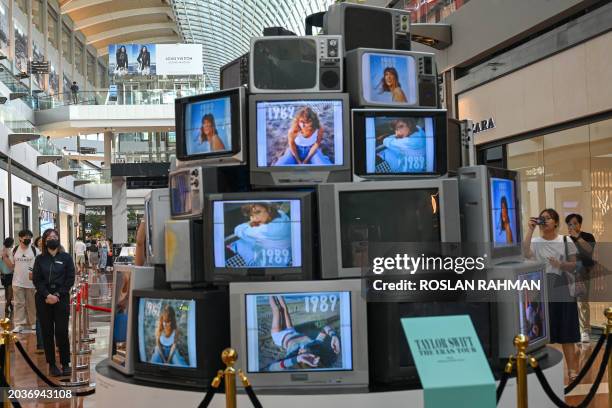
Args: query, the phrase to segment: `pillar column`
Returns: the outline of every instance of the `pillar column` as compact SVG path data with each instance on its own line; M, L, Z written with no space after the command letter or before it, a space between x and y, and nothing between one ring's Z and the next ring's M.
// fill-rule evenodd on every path
M112 236L114 244L120 244L127 243L128 239L128 222L127 199L127 182L125 177L112 177Z
M105 132L104 133L104 164L103 168L106 169L110 169L111 167L111 156L112 148L113 132L107 131Z

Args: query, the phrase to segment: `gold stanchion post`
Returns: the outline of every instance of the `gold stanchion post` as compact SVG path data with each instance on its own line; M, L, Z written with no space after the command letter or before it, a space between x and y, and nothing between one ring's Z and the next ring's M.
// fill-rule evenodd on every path
M610 355L608 362L608 388L609 408L612 408L612 355ZM604 313L607 319L606 332L607 337L607 341L610 341L610 336L612 333L612 307L608 307Z
M235 361L236 363L238 357L237 352L231 348L227 348L222 352L221 357L223 362L226 366L224 373L225 392L226 400L226 408L237 408L236 387L236 370L234 367Z
M10 327L10 319L6 318L0 320L0 326L2 330L0 341L5 347L5 352L3 364L3 373L8 384L11 385L11 374L10 353L11 351L10 346L15 337L12 333ZM5 390L3 394L4 407L8 408L12 406L12 404L8 398L8 391Z
M517 349L516 361L517 379L517 408L528 408L527 376L527 361L528 357L526 351L528 345L529 339L526 335L520 334L514 338L514 344Z

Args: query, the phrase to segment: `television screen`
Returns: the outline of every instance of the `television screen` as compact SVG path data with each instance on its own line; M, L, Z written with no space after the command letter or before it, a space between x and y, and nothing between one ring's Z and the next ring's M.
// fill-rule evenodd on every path
M129 309L130 305L129 301L131 276L131 270L116 269L115 273L116 277L116 284L113 296L115 304L115 310L113 326L112 343L112 350L111 357L115 363L125 366L125 362L127 357L127 347L128 337L127 339Z
M544 294L543 290L525 290L519 291L519 318L520 332L528 336L531 343L535 342L546 337L546 326L545 308L547 304L544 298ZM545 285L542 270L518 275L518 281L538 281Z
M142 363L183 368L197 368L196 343L196 300L140 298L138 310L138 338L139 358Z
M201 101L197 101L186 104L185 109L183 130L185 134L186 142L186 152L188 156L219 152L232 152L232 113L231 100L229 96L225 96L219 98Z
M441 236L440 216L438 196L439 190L434 188L421 189L350 191L340 192L339 197L341 245L342 268L353 268L369 265L367 252L368 242L408 243L413 242L440 242Z
M344 110L349 107L343 105L343 99L305 99L303 100L292 100L256 101L256 142L257 166L261 168L271 167L322 166L343 166Z
M169 179L170 200L171 208L171 214L174 216L189 214L192 212L192 206L191 181L189 172L185 171L172 175Z
M277 268L302 267L301 216L301 202L297 199L278 199L276 200L235 200L213 201L213 230L214 262L216 268Z
M345 371L353 369L352 350L351 291L335 291L329 292L246 294L246 325L248 372L259 373L285 371Z
M314 88L317 84L317 67L318 63L317 54L317 44L315 39L291 37L284 39L264 38L253 43L251 56L253 60L254 72L254 86L259 89L268 89L285 90Z
M491 221L493 248L499 247L517 245L520 239L517 225L518 221L518 217L516 205L516 188L514 180L492 177L490 179Z
M412 117L404 115L400 116L378 116L365 118L366 168L366 174L404 174L432 173L435 169L435 129L433 117Z
M363 97L366 102L375 103L383 103L391 105L416 105L418 102L418 93L416 66L416 62L414 56L383 53L368 52L362 55L362 80Z

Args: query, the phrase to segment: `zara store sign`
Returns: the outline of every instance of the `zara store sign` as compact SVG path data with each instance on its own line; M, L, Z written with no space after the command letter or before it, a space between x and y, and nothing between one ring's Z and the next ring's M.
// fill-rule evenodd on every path
M494 120L491 116L489 119L478 121L480 122L474 122L473 127L473 133L475 134L486 131L492 129L496 127L495 124Z

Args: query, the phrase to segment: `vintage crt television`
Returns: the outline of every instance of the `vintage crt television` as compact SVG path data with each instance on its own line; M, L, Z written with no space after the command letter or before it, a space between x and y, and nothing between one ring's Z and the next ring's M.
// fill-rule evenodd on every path
M538 358L544 356L546 352L545 345L550 342L549 321L549 297L554 295L549 294L546 277L545 264L541 262L528 260L527 261L497 265L487 270L487 279L513 280L528 283L523 290L503 291L496 291L497 312L499 329L499 358L503 359L515 353L514 338L517 334L523 334L529 337L527 352Z
M244 164L246 160L245 145L246 123L246 108L245 95L246 91L244 87L237 87L216 92L181 98L176 98L175 103L176 144L177 158L182 161L195 160L204 165L229 165Z
M314 277L313 257L316 251L313 227L315 217L312 193L304 191L281 192L280 191L262 192L211 194L206 196L205 214L206 224L204 256L206 260L206 282L222 283L230 281L269 280L308 280Z
M326 34L341 35L344 39L345 50L348 51L357 48L391 49L410 50L410 12L405 10L387 8L344 2L330 5L324 17L323 30Z
M305 389L309 387L319 390L334 388L365 388L368 384L368 375L366 302L362 296L360 279L337 281L322 281L230 283L230 307L232 343L243 360L242 366L255 389Z
M520 195L518 173L510 170L480 165L460 168L458 172L460 204L462 219L462 241L470 251L482 256L486 254L490 265L495 264L522 260L522 243L520 204Z
M165 247L166 269L166 281L173 287L187 287L204 283L205 278L204 273L204 257L201 250L203 237L203 224L202 220L167 220L165 224Z
M447 110L362 109L353 109L352 114L353 154L353 166L354 180L367 179L398 179L440 176L447 172Z
M170 218L170 196L167 188L162 189L155 189L145 196L144 203L145 210L146 238L146 257L148 265L159 265L165 263L164 232L165 221Z
M226 64L220 68L220 88L221 90L243 86L247 86L249 79L249 53L247 53Z
M254 94L263 93L274 93L323 92L343 92L343 67L344 53L341 35L320 35L318 36L287 36L255 37L251 38L250 53L250 92Z
M168 181L170 197L170 211L172 219L184 219L201 218L203 204L204 194L203 171L201 166L191 166L189 167L180 167L170 172Z
M435 61L435 54L422 52L387 50L367 48L359 48L348 52L346 57L347 75L347 86L351 99L352 106L372 107L425 108L431 109L438 107L438 95L437 72Z
M136 378L141 380L202 388L207 388L217 372L223 365L220 358L223 349L230 346L228 294L226 290L185 291L135 290L132 296L132 309L135 317L132 322L133 344L135 351L134 365Z
M326 182L351 181L350 159L349 103L347 94L334 94L297 94L253 95L249 97L250 155L251 184L257 186L306 186ZM314 151L314 146L318 141L320 146Z
M134 316L131 298L133 290L153 287L154 281L154 274L151 267L142 267L130 265L115 265L113 277L112 296L112 305L109 350L108 348L110 366L122 372L127 375L132 375L134 370L134 350L132 339L134 335L132 324Z
M459 301L437 302L421 302L401 301L399 302L374 302L368 303L368 326L369 334L370 378L372 383L382 385L400 385L418 386L420 382L418 374L401 322L401 318L418 317L426 317L452 315L468 315L471 319L487 359L492 367L498 367L498 342L496 314L496 304L492 302L473 302Z
M445 178L422 180L387 181L356 183L323 184L318 186L318 207L325 210L319 212L319 224L321 263L321 274L323 279L354 277L361 277L365 268L369 267L368 252L368 243L457 243L461 240L458 199L457 180Z

